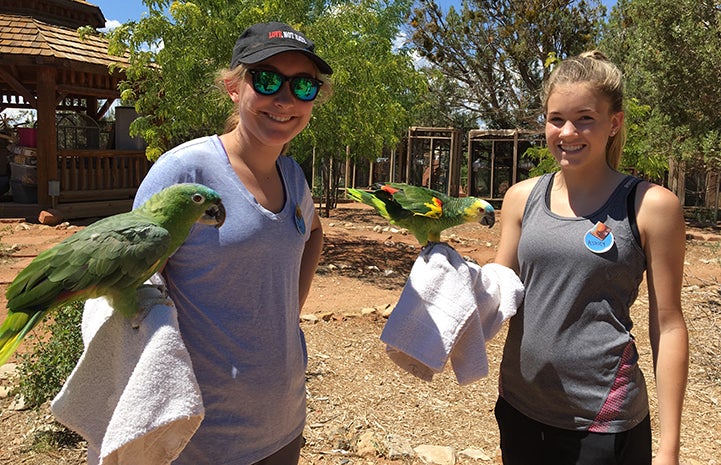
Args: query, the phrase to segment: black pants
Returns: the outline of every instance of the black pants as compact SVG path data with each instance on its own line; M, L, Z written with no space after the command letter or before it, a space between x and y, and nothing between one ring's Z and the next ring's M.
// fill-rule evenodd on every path
M527 417L515 409L500 396L495 406L495 414L500 431L502 455L504 465L652 465L650 416L648 416L638 425L630 430L619 433L599 433L565 430L545 425Z
M305 440L301 434L289 444L270 456L255 463L254 465L290 465L297 464L299 461L301 448L304 446Z

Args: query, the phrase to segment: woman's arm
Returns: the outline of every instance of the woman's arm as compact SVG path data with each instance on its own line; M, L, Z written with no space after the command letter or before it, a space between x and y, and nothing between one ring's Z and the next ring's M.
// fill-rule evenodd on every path
M512 185L507 191L504 197L500 214L501 236L497 253L494 262L505 266L512 269L517 273L519 272L519 266L517 254L521 230L522 217L528 197L533 187L537 181L537 177Z
M312 281L319 261L323 246L323 233L321 221L316 211L314 212L309 239L306 241L301 263L299 281L299 300L300 304L299 308L302 309L309 293Z
M660 427L660 438L659 447L654 461L655 465L679 464L681 417L688 373L688 334L681 307L681 295L685 249L685 226L681 204L675 195L663 187L651 184L645 186L638 195L641 199L638 208L637 220L647 260L647 279L649 299L649 332L656 378Z

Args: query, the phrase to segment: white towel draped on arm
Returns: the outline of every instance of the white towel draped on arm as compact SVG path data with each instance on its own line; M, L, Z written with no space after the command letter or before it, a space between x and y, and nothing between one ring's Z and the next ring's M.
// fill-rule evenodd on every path
M486 344L499 330L504 321L514 315L523 298L523 285L513 270L498 264L487 264L482 267L466 261L450 245L436 242L425 247L416 260L398 303L388 319L381 335L381 340L385 343L388 356L399 366L422 379L431 381L434 374L441 372L449 358L459 384L467 384L486 376L488 372Z
M198 427L204 416L202 400L189 355L179 332L176 308L169 298L162 302L162 293L156 288L149 287L139 290L139 304L148 303L153 307L137 329L132 327L130 320L112 309L104 297L86 301L83 317L82 328L85 349L76 367L51 405L52 412L58 421L82 436L88 441L88 463L107 465L153 465L168 464L178 456Z

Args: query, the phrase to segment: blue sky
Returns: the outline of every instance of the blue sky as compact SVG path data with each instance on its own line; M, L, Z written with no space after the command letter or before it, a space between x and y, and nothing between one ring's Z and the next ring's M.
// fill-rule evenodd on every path
M122 23L131 20L138 20L147 9L141 0L87 0L91 3L97 5L102 11L107 21L116 24ZM461 0L438 0L442 6L453 5L457 6L461 4Z
M88 0L89 2L98 6L102 10L103 14L111 27L131 20L138 20L147 9L141 0ZM449 5L460 6L461 0L439 0L439 3L445 8ZM611 5L615 4L615 0L603 0L603 3L610 7Z

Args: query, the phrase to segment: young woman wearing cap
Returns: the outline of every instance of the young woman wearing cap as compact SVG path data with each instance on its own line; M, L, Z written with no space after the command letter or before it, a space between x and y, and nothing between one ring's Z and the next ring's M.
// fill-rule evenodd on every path
M253 25L241 34L234 49L230 68L221 72L219 81L236 106L228 130L224 135L204 137L186 143L164 154L153 166L134 199L137 205L165 186L181 182L200 182L220 192L228 215L222 228L196 228L163 270L171 298L177 306L180 329L189 352L207 411L202 424L174 464L238 464L288 465L298 462L305 419L305 381L306 347L298 316L307 295L322 250L322 229L304 174L296 161L281 155L289 142L308 125L318 92L328 93L328 85L323 76L333 73L329 65L314 53L314 44L299 32L282 23L266 23Z

